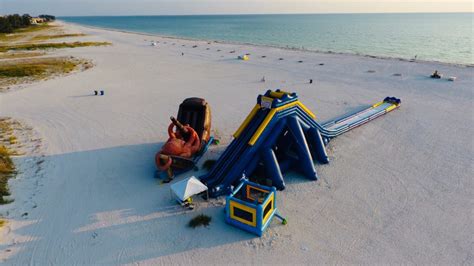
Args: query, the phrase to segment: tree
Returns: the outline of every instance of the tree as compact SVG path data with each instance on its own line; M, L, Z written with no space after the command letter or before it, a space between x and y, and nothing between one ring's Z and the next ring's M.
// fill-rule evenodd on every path
M8 15L7 18L10 23L10 24L13 29L21 28L22 26L22 19L19 14L16 14L12 15Z
M8 19L5 17L0 17L0 33L11 33L13 32L13 28L10 23Z
M23 14L22 17L22 21L23 27L26 27L31 25L31 19L32 17L28 14Z
M37 16L44 19L47 21L53 21L55 20L55 16L50 15L46 15L42 14L42 15Z

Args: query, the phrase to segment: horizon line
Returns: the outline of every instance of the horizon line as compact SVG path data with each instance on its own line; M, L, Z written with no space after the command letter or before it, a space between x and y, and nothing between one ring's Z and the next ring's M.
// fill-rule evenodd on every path
M432 12L428 11L426 12L354 12L316 13L233 13L211 14L150 14L128 14L106 15L56 15L56 17L113 17L142 16L144 17L149 16L233 16L270 15L336 15L365 14L474 14L474 12L459 11L447 12Z

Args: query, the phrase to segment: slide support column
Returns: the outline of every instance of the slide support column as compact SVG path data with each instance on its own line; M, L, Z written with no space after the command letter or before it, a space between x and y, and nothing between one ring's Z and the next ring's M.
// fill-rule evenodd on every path
M279 190L284 190L285 186L285 185L282 173L275 154L272 148L270 147L265 149L264 149L262 153L262 158L264 163L265 169L267 173L270 177L274 186Z
M314 152L317 161L323 164L325 164L329 163L329 161L328 157L322 137L318 129L314 128L310 128L308 132L309 136L310 137Z
M303 130L297 117L288 117L288 125L290 130L294 137L297 147L299 160L301 164L302 171L309 179L316 180L318 179L315 167L314 166L312 158Z

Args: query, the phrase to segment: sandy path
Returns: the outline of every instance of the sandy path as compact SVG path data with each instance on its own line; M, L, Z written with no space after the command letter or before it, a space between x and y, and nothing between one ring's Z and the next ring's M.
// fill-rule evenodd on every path
M93 35L82 39L114 42L112 47L77 48L56 53L92 59L96 65L93 69L70 76L29 85L23 89L0 95L1 113L21 120L34 127L43 140L46 157L45 174L36 190L37 209L30 209L20 201L9 207L0 207L2 212L10 207L11 232L0 240L0 257L10 264L67 264L178 263L182 264L263 263L387 263L472 264L473 244L472 206L473 138L473 69L434 63L416 63L341 55L319 54L270 48L169 39L86 28L68 25L68 29ZM316 183L291 174L286 177L287 190L278 194L278 207L290 222L286 227L274 222L264 237L258 238L225 224L219 201L186 214L170 200L167 186L158 184L153 178L153 156L165 139L169 115L175 114L179 103L186 97L199 96L207 99L213 109L213 125L222 135L223 145L207 153L206 158L216 157L253 106L259 93L278 88L298 92L302 101L323 121L378 101L387 96L397 96L403 101L400 109L334 140L330 145L331 164L317 167L321 179ZM190 218L202 212L213 216L211 227L193 230L185 227ZM432 80L425 77L434 70L459 77L456 82ZM105 89L106 97L89 97L93 89ZM247 52L251 53L249 62L236 61L234 57ZM13 194L22 193L21 183L12 183ZM160 41L158 47L148 46L151 39ZM316 84L307 84L310 77ZM259 82L264 75L267 83Z

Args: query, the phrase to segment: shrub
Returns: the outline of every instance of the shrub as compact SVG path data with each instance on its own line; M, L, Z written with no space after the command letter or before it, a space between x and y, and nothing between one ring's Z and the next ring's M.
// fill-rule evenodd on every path
M195 228L199 226L209 226L209 225L211 221L212 217L202 214L199 215L190 220L189 225L190 227Z

